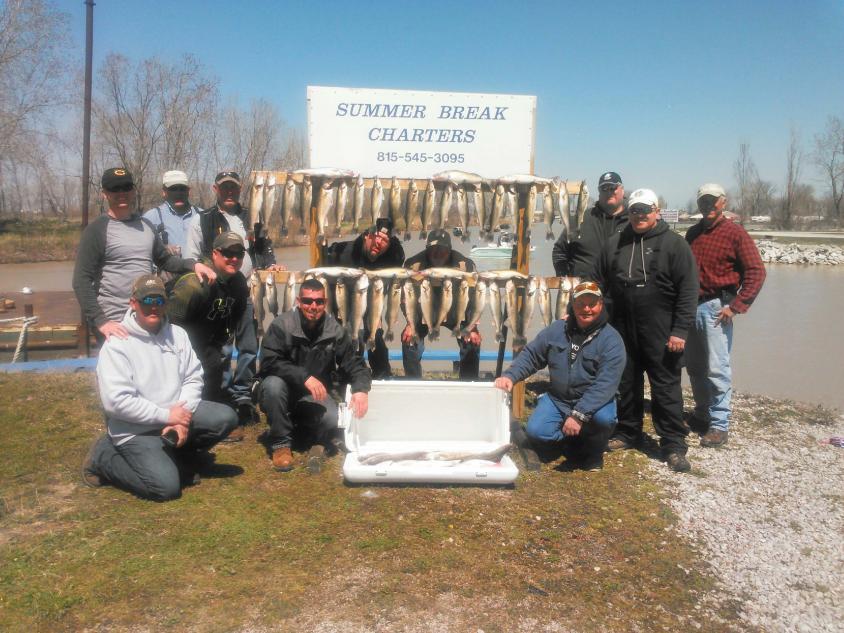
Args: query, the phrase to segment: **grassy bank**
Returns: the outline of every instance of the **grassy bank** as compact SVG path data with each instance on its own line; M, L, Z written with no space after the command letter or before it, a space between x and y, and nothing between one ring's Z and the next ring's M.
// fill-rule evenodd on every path
M88 446L101 428L101 417L91 374L63 376L1 375L0 460L0 631L105 629L222 631L241 630L349 630L468 631L560 630L595 631L663 630L682 622L705 631L721 631L738 621L732 604L700 610L699 599L714 583L688 544L667 534L675 519L661 500L661 491L642 475L647 458L640 454L610 455L602 473L560 472L547 464L540 473L522 473L514 489L467 487L353 487L342 484L339 457L330 459L323 474L310 477L302 467L289 474L273 473L254 428L245 443L218 448L215 468L179 500L164 504L147 503L110 487L92 490L79 484L79 466Z
M51 219L22 221L16 220L0 220L0 264L51 261L64 261L74 259L80 236L81 226L80 222L68 222Z

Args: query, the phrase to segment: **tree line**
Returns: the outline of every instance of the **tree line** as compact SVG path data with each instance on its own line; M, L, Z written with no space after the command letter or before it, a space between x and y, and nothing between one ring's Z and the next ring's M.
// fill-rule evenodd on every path
M179 168L187 173L193 186L192 200L203 207L212 203L210 184L216 171L233 168L244 176L257 169L291 170L306 166L306 143L304 131L287 126L277 107L260 98L243 107L234 96L222 94L218 80L191 54L169 62L156 57L135 61L111 52L96 69L94 80L91 181L92 211L100 203L98 175L109 166L126 165L137 179L139 209L150 208L160 201L162 172ZM0 215L43 214L68 218L79 213L81 190L81 113L82 74L71 61L79 57L66 27L70 19L48 0L0 0ZM730 207L743 217L768 216L775 225L789 229L800 218L814 218L840 226L844 201L844 125L840 117L832 115L806 148L794 129L786 152L784 177L781 186L761 177L752 158L749 143L741 143L733 167L736 186ZM817 188L805 181L806 166L814 167L819 176Z
M91 157L91 211L96 214L101 201L99 175L108 167L124 165L133 173L139 194L137 200L139 211L160 204L163 172L174 168L187 172L192 186L192 201L202 207L213 204L211 185L214 175L222 169L236 170L244 176L257 169L297 169L306 165L305 133L286 124L277 107L264 99L256 99L243 107L236 98L222 93L219 83L194 56L185 55L175 61L152 57L138 61L111 52L95 70L93 85ZM77 216L81 209L82 75L70 61L77 57L67 29L68 17L45 0L6 0L0 7L0 215Z

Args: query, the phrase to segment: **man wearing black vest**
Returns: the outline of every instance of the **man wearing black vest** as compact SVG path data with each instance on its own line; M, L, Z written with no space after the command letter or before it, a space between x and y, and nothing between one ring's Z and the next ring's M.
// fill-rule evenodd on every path
M671 469L677 472L688 471L686 436L688 432L682 421L681 361L689 329L693 324L697 307L698 285L697 266L688 244L659 218L658 197L650 189L638 189L631 194L628 206L630 223L624 230L609 239L596 261L594 276L611 300L611 323L621 335L626 347L627 360L619 388L618 424L608 444L608 450L629 449L641 444L644 407L644 373L648 375L651 387L651 409L654 428L659 436L663 455Z
M253 269L275 269L275 258L271 243L260 223L250 226L248 210L240 205L241 181L239 174L233 171L223 171L216 175L213 188L217 198L216 204L198 216L189 231L186 248L189 257L210 259L214 241L219 235L231 231L239 235L248 246L240 272L248 279ZM232 399L237 406L240 426L229 435L228 441L236 441L243 438L243 425L257 420L257 415L251 400L251 387L255 375L258 344L253 304L250 299L236 327L235 338L237 342L238 356L236 368L229 387Z

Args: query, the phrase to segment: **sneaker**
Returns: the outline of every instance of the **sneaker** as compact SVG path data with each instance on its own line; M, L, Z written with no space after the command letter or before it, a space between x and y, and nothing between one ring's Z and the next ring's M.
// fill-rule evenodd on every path
M97 447L100 440L99 439L92 444L83 462L82 469L82 482L87 486L93 488L97 488L104 485L104 480L95 470L93 464L93 458Z
M272 455L272 462L274 470L281 472L287 472L293 469L293 459L292 452L290 447L281 447L273 450Z
M323 445L319 444L315 444L310 448L307 459L307 468L310 474L320 474L325 455L325 449Z
M621 437L614 437L609 440L607 444L606 452L610 452L618 450L626 450L630 449L634 447L633 443Z
M243 425L239 425L232 430L229 435L222 440L222 442L231 443L238 442L242 441L245 437L245 428Z
M672 452L667 455L666 461L669 467L675 472L688 472L691 468L690 462L688 460L685 455L676 452Z
M701 437L700 446L705 447L720 447L726 444L728 440L728 431L716 429L711 429L706 434Z

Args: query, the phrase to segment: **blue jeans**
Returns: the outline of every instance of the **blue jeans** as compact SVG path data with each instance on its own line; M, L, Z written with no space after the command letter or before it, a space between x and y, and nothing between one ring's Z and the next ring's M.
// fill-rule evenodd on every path
M129 491L144 499L163 501L177 498L181 495L180 466L180 456L193 451L209 449L227 436L237 424L237 417L233 409L223 404L202 400L194 413L187 442L179 449L170 448L163 443L159 429L152 430L149 434L136 436L120 445L115 445L106 433L99 439L93 457L94 471L112 484Z
M406 378L422 378L421 360L425 349L425 338L428 333L427 325L421 325L418 332L419 342L413 345L402 342L402 360ZM465 381L479 380L479 366L480 346L464 341L462 337L456 337L459 350L459 379Z
M595 455L603 453L610 435L615 426L617 418L616 401L612 399L596 411L589 422L582 427L581 431L577 436L567 437L562 433L562 425L571 412L572 407L564 403L554 400L546 393L539 397L533 413L529 419L526 429L526 433L532 440L542 443L553 443L570 442L577 445L581 452L590 455Z
M235 336L235 342L238 352L238 357L233 375L230 368L233 346L227 345L223 347L224 365L222 392L227 393L235 407L241 404L251 404L251 388L256 371L258 344L254 308L251 299L248 299L244 313L236 325Z
M733 324L721 323L715 326L715 320L723 305L720 297L698 305L694 326L690 329L685 348L685 362L695 401L694 417L702 422L708 422L710 429L727 431L730 424L732 391L730 357L733 334Z

